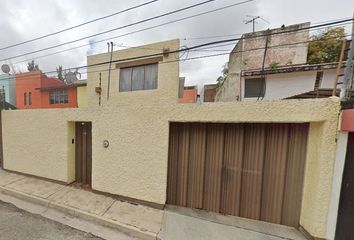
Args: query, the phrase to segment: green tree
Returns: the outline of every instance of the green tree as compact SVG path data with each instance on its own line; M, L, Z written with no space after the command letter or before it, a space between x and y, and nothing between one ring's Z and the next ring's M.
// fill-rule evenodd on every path
M345 31L343 27L338 27L336 28L331 28L312 36L308 46L308 51L307 62L310 64L324 63L335 62L339 60L339 58L342 42L345 38Z
M219 76L216 81L217 81L217 86L220 87L225 80L229 71L229 69L228 62L226 62L222 67L222 72L221 70L222 76Z

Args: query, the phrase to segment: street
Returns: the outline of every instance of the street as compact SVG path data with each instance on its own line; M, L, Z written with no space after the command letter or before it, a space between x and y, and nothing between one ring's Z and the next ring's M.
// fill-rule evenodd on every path
M15 206L0 201L0 240L24 240L22 239L31 240L68 240L66 239L75 240L84 240L88 239L93 240L100 240L101 238L96 237L89 233L83 232L45 218L41 216L29 213L15 207Z

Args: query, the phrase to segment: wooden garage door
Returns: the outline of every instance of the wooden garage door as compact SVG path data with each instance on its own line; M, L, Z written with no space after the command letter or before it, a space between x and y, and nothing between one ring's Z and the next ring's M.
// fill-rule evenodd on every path
M298 227L300 213L308 129L308 124L240 124L218 123L170 123L170 130L167 200L170 204L200 209L291 226Z

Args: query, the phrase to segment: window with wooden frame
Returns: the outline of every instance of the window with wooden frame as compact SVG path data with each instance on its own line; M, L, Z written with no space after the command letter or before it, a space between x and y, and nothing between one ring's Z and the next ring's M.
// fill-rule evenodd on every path
M253 98L264 97L265 93L265 78L248 78L244 80L246 81L245 82L244 97L247 98Z
M27 105L27 93L25 91L24 96L24 105Z
M158 70L158 63L150 64L130 67L120 68L119 87L119 91L122 92L156 89L157 88Z

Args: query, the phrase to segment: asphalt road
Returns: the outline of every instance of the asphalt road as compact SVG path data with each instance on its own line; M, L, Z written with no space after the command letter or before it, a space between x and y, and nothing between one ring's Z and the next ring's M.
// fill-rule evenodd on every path
M0 201L0 240L69 240L88 240L86 239L95 240L102 240L102 239L87 233L74 229L70 227L50 220L43 217L39 215L32 214L19 209L12 205Z

